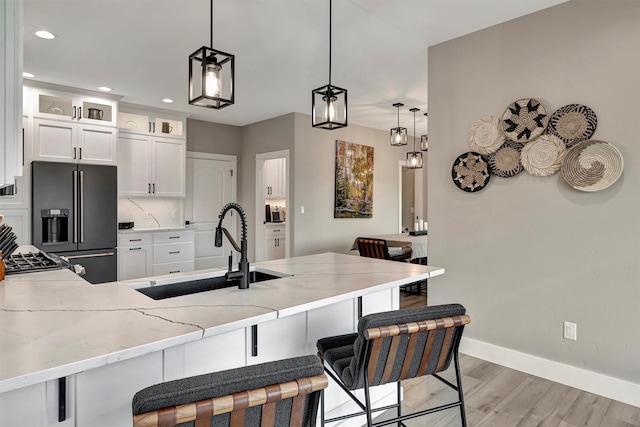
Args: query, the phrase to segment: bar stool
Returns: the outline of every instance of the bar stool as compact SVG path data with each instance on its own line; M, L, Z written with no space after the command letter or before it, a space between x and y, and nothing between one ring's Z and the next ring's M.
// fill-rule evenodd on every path
M321 390L327 386L328 380L324 374L321 361L314 355L310 355L207 374L161 383L146 388L136 393L132 399L133 427L164 426L174 426L181 423L194 422L194 426L266 427L285 426L312 427L316 425L317 411Z
M360 319L357 333L324 338L317 342L318 353L325 366L325 371L360 408L360 412L325 420L324 395L321 400L321 414L322 424L362 415L366 415L368 427L397 423L402 426L402 421L459 406L462 426L466 426L463 393L459 366L458 349L464 326L471 322L464 307L458 304L436 306L397 310L367 315ZM458 401L405 415L401 411L401 388L400 381L430 374L458 392ZM370 387L397 382L397 400L395 404L381 408L372 408L370 398ZM397 417L373 424L372 412L394 408L397 410ZM455 366L456 384L452 384L437 373L448 369L452 358ZM365 401L361 402L352 392L358 389L364 389Z

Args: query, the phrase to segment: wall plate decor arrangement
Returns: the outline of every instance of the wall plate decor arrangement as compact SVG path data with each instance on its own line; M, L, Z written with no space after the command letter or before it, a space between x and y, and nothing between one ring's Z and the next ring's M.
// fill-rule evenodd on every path
M566 148L563 142L557 137L553 135L542 135L535 139L525 144L521 153L521 162L525 170L532 175L537 176L549 176L554 174L559 171L562 163Z
M455 160L452 169L452 178L457 187L468 192L475 192L484 188L488 183L490 179L490 167L487 158L477 152L470 151L461 155Z
M489 154L488 157L491 173L500 177L507 178L515 176L521 172L522 172L523 168L521 161L521 151L524 145L514 141L506 140L503 145L494 152Z
M562 107L557 110L551 115L548 125L548 133L559 137L565 144L569 148L580 142L591 138L597 127L597 117L593 110L586 106L579 104L570 104Z
M488 184L490 174L505 178L514 177L524 170L532 176L541 177L551 176L560 171L565 181L572 187L581 191L590 192L602 190L610 186L618 180L623 171L623 159L619 150L610 143L590 139L595 132L598 118L592 109L582 104L568 104L558 108L550 117L542 103L534 98L522 98L510 104L504 112L502 118L487 116L473 122L468 132L468 142L472 150L459 156L453 164L452 179L457 187L468 192L478 191Z
M502 122L500 118L492 116L487 116L475 121L470 128L468 140L471 150L486 155L494 152L501 147L505 140L504 134L502 130Z
M589 192L599 191L608 187L617 181L622 174L623 166L623 159L619 150L615 147L607 142L594 140L588 140L579 143L569 149L564 158L561 169L561 174L565 181L574 188L582 191Z
M506 137L511 140L519 142L527 142L542 134L546 129L549 119L546 108L536 99L531 98L529 99L520 99L509 105L502 116L503 128Z
M373 214L373 182L374 148L372 147L344 141L336 140L335 169L335 193L334 218L371 218Z

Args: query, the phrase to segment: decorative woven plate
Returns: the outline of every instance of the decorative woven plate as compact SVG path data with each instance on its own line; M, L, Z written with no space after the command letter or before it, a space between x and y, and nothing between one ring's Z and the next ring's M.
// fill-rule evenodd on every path
M512 177L522 172L523 168L520 160L521 156L521 151L523 147L522 143L507 140L498 150L493 153L489 154L488 159L492 175L493 174L505 178Z
M486 158L478 152L468 152L459 156L454 162L452 170L452 177L456 186L461 189L468 192L475 192L480 190L486 186L490 178L490 167Z
M576 189L587 192L592 192L601 190L607 188L618 180L622 173L623 167L623 159L621 153L615 146L603 141L591 140L587 140L577 144L568 151L562 163L561 173L566 182Z
M563 158L566 152L566 148L563 142L557 137L553 135L543 135L524 145L521 154L521 162L525 170L532 175L537 176L549 176L554 174L560 169Z
M562 107L557 110L551 115L548 125L548 133L552 134L559 137L564 142L567 147L571 147L579 142L589 139L596 130L597 122L596 114L588 107L578 104L570 104Z
M470 147L472 150L481 154L489 154L496 151L503 143L505 139L502 129L502 124L500 118L491 116L487 116L477 120L473 123L469 131L468 139Z
M543 133L547 126L549 118L545 107L538 101L534 99L520 99L508 106L502 117L502 123L504 132L507 138L514 141L525 143L535 138Z

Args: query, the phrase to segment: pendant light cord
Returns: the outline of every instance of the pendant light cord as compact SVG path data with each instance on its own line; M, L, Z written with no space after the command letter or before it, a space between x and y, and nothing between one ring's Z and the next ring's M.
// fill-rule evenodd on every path
M415 122L416 112L414 109L414 130L413 141L414 153L416 153L415 144L415 139L416 141L415 134L416 136L415 126Z
M213 5L213 0L210 0L210 48L214 49L213 48L213 20L214 16Z
M331 60L332 52L332 0L329 0L329 15L330 13L329 20L329 86L331 86L331 78L332 64Z

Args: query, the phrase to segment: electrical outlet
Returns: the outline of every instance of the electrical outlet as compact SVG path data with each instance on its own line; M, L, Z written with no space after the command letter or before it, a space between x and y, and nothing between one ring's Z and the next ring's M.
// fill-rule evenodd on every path
M563 330L564 328L564 337L565 339L577 341L577 324L575 323L565 321L563 325L564 325Z
M146 211L144 211L143 214L143 219L148 219L149 217L149 213Z

